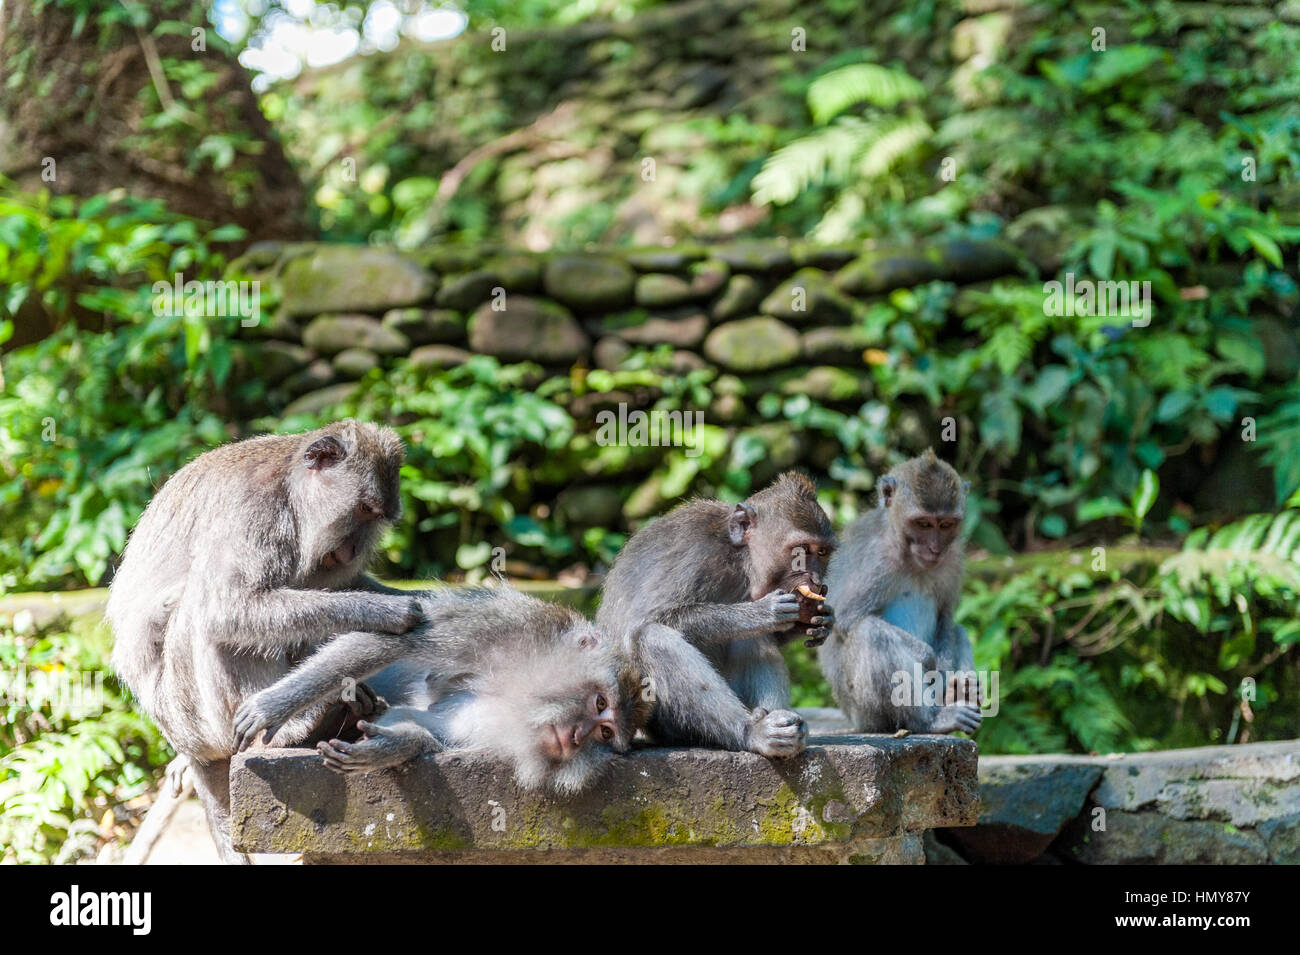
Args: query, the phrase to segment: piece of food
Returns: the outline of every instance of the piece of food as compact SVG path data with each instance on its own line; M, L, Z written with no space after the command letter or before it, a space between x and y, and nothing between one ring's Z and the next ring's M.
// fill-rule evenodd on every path
M812 619L820 614L820 604L826 600L825 592L827 588L823 585L816 589L806 585L800 585L794 589L799 599L801 628L806 632L810 628Z

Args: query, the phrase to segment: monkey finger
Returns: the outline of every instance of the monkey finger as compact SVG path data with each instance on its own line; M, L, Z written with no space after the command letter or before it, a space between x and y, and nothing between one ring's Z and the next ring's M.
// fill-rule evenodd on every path
M317 742L317 750L322 756L340 761L345 761L351 758L353 754L353 745L339 739L331 739L333 740Z
M804 647L814 648L822 645L830 634L830 629L824 627L808 631L804 643Z

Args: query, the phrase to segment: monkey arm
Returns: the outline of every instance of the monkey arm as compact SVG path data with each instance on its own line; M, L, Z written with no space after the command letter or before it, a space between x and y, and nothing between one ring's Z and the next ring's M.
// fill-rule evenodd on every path
M447 591L435 589L401 589L388 586L368 574L362 573L352 583L352 589L373 593L395 596L404 596L416 598L424 598L435 597Z
M414 595L392 596L364 591L300 590L282 588L254 594L241 602L218 613L197 614L211 621L204 636L233 649L257 653L280 652L329 640L342 632L363 630L395 634L407 632L421 619L420 603ZM174 618L173 625L185 623Z
M965 628L955 623L951 615L940 622L939 633L936 645L940 660L949 662L956 670L972 670L974 666L972 643Z
M799 604L797 595L783 592L773 592L757 600L731 604L695 604L672 609L657 616L656 622L677 631L693 644L706 649L725 646L736 640L789 630L799 621Z
M752 714L704 655L679 632L666 626L652 624L640 629L638 640L643 669L655 701L655 723L669 737L663 742L693 742L733 750L744 750L746 728Z
M890 650L890 657L899 661L905 657L908 663L915 661L927 665L935 660L936 648L909 632L874 614L866 616L855 628L855 632L860 628L864 631L869 642L887 644Z

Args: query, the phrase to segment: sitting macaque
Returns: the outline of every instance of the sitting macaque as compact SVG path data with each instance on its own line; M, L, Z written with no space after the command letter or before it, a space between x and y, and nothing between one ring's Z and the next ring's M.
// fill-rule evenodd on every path
M652 705L644 690L633 643L608 639L575 610L529 597L511 589L449 591L421 598L426 623L397 641L362 633L341 637L270 688L246 700L235 717L235 748L243 750L261 733L270 738L300 710L338 696L340 688L377 673L370 684L395 706L358 725L366 737L355 742L335 738L317 745L328 767L343 773L370 772L404 763L420 755L448 749L481 751L507 761L521 786L564 794L579 792L595 781L647 721Z
M738 505L702 500L684 504L637 531L618 556L605 581L596 623L608 634L637 634L642 662L657 700L648 735L663 744L699 744L778 757L795 756L805 748L806 726L790 708L790 679L779 645L799 633L813 645L826 637L835 615L823 598L822 571L836 543L829 519L817 501L813 483L792 471Z
M959 536L969 484L931 450L896 467L879 481L879 507L859 518L842 533L842 546L830 562L826 580L838 611L830 637L819 650L820 662L838 703L858 731L883 733L904 730L921 733L976 732L982 721L979 683L974 672L971 643L964 629L952 620L963 579L963 548ZM944 673L943 705L925 705L914 696L923 689L913 685L917 674Z
M248 862L231 848L228 825L232 714L247 696L273 683L318 647L342 633L364 630L385 641L411 630L421 619L416 595L386 588L365 574L368 557L383 528L400 514L398 483L404 448L395 431L347 420L304 434L262 436L207 451L181 469L158 491L134 529L110 589L106 614L115 634L113 667L177 750L204 806L216 845L227 863ZM347 704L325 699L281 727L275 745L303 745L341 733L374 705L374 696L360 686Z

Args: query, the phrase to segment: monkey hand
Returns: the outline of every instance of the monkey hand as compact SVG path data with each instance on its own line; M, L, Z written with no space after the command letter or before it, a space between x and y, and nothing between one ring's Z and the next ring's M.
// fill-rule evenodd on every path
M806 724L794 711L784 710L767 711L761 708L752 710L751 721L745 728L745 749L769 758L782 758L796 756L804 751L806 744Z
M791 629L799 622L800 612L800 602L797 594L775 589L755 602L760 618L760 629L765 632L779 632Z
M362 682L357 682L354 687L355 691L352 699L345 699L344 701L351 714L359 720L379 718L390 708L387 700L377 694L369 685Z
M426 618L419 597L397 598L398 607L391 620L386 621L380 629L386 632L400 635L407 633L424 623Z
M433 752L442 748L430 734L412 728L408 723L391 726L362 721L357 725L365 734L364 739L354 742L335 739L318 743L317 750L327 767L338 773L365 773L403 764L423 752Z
M944 734L960 731L973 735L979 730L982 722L982 712L977 706L957 702L939 708L932 724L925 732Z
M805 647L813 648L822 645L830 634L835 620L833 608L827 603L822 603L818 609L818 615L812 617L805 632L806 638L804 642Z
M275 692L275 688L271 687L246 698L236 711L234 719L234 738L233 743L235 752L242 751L257 742L258 733L262 734L262 742L266 745L296 712L292 704L280 699Z
M164 780L166 790L172 796L178 798L183 794L188 783L187 774L190 765L187 756L181 755L171 761L166 768Z

